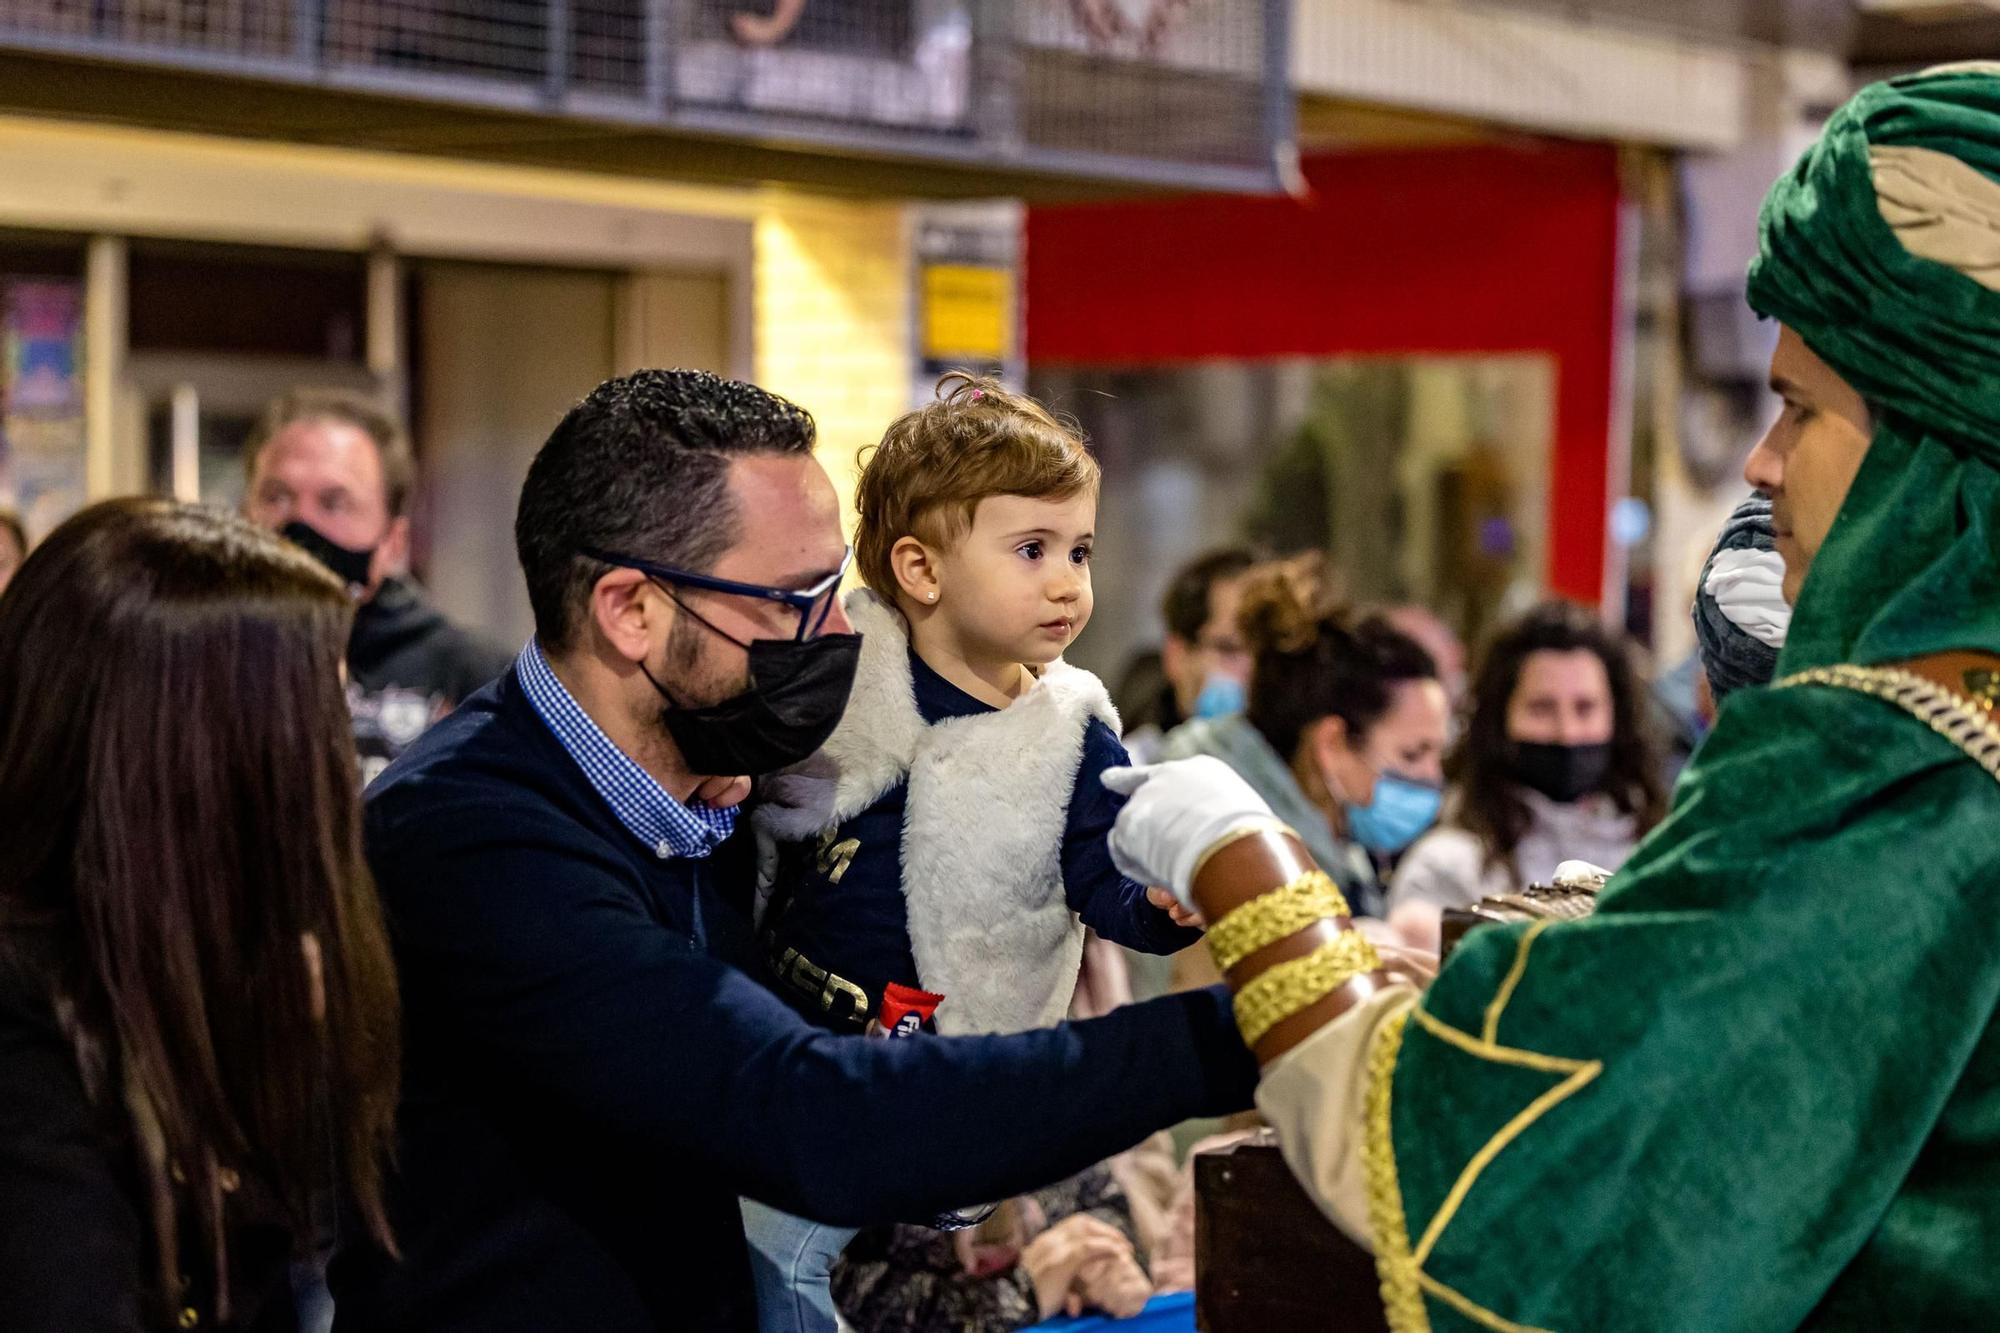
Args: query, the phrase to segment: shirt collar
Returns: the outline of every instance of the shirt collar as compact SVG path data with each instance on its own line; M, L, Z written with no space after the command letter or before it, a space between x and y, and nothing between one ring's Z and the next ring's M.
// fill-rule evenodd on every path
M657 857L705 858L734 831L738 811L734 808L719 809L686 804L673 797L652 775L619 748L581 707L553 671L535 639L530 639L515 661L516 671L530 704L623 825Z

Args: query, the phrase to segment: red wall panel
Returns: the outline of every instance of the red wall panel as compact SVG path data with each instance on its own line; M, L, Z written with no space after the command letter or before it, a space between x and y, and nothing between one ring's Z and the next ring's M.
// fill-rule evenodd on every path
M1618 266L1618 182L1615 149L1599 145L1528 143L1324 155L1306 158L1304 199L1209 196L1146 202L1033 208L1028 215L1025 312L1027 356L1034 363L1148 365L1208 358L1532 351L1551 355L1556 367L1555 437L1550 461L1547 583L1557 593L1593 603L1601 596Z

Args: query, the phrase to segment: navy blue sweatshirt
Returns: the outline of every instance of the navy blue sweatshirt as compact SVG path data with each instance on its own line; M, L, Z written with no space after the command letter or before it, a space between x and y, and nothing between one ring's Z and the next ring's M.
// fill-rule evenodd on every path
M1219 988L1127 1007L1103 1019L1010 1037L885 1042L852 1040L811 1027L734 964L748 960L751 860L739 838L706 860L660 859L621 825L534 710L510 671L425 735L368 792L367 849L389 916L405 1006L405 1090L391 1206L402 1262L354 1241L331 1269L339 1333L587 1329L595 1333L753 1329L754 1309L737 1196L840 1224L877 1224L1022 1192L1071 1174L1178 1120L1247 1108L1256 1076Z
M770 982L803 1016L837 1031L857 1033L879 1012L885 984L921 987L908 933L901 855L908 791L907 778L814 844L785 846L764 925L765 964ZM1201 939L1201 931L1175 926L1166 912L1147 903L1144 887L1118 873L1106 840L1125 799L1102 785L1102 772L1131 762L1117 736L1103 721L1092 716L1086 725L1075 783L1067 805L1060 863L1067 904L1099 936L1142 953L1171 954ZM910 649L908 657L914 703L925 724L999 711L950 683Z

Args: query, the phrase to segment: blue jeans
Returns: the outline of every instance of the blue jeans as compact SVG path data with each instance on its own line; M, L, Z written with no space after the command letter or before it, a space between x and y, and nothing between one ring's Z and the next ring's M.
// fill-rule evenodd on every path
M857 1232L851 1229L824 1225L793 1216L745 1198L740 1203L753 1273L760 1333L835 1333L837 1321L830 1285L831 1266Z

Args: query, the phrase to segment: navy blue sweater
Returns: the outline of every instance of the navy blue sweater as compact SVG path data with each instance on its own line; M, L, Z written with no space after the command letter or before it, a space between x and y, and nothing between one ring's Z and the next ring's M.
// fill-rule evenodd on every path
M390 917L406 1013L405 1092L392 1212L404 1258L400 1264L358 1242L343 1249L331 1271L340 1333L586 1329L596 1333L752 1329L754 1312L737 1195L833 1222L871 1225L1021 1192L1071 1174L1178 1120L1248 1107L1256 1074L1219 989L1165 998L1089 1022L1006 1038L855 1041L811 1027L732 963L747 958L751 865L739 840L705 861L657 858L619 823L531 707L512 672L475 695L395 762L367 795L367 850Z
M815 844L783 847L763 934L769 982L807 1018L840 1032L859 1032L879 1011L885 985L921 986L908 933L901 855L908 791L907 778ZM1119 874L1109 855L1107 836L1125 799L1102 786L1101 773L1131 761L1112 728L1093 716L1086 726L1059 856L1065 894L1070 908L1099 936L1142 953L1171 954L1201 939L1200 931L1175 926L1167 913L1147 902L1144 887ZM998 711L944 679L911 649L908 654L913 700L925 724Z

